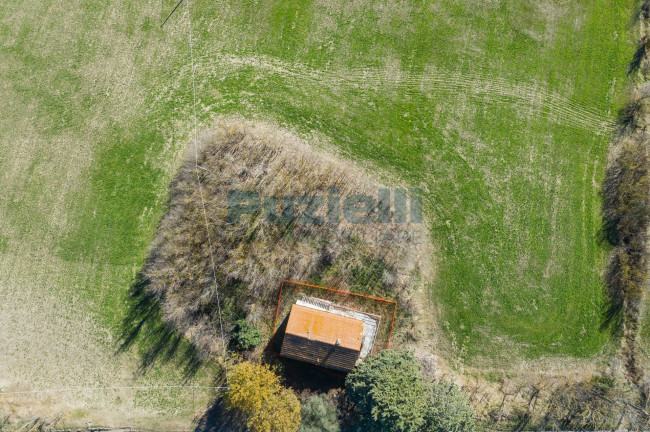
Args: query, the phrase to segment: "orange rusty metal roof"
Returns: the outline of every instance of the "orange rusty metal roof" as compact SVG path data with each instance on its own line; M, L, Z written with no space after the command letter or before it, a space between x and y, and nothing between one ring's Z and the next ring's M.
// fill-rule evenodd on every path
M312 308L294 304L291 310L286 330L286 334L290 334L310 340L340 347L360 352L362 340L363 321Z

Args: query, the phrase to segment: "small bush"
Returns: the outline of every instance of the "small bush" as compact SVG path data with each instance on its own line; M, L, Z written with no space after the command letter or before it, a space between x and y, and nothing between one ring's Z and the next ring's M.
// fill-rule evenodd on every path
M258 328L248 325L244 319L236 321L233 333L232 342L235 347L240 350L248 350L257 347L262 342L263 336L261 332Z
M299 432L340 432L336 407L329 401L325 395L312 396L304 402L301 408L302 420L299 430Z

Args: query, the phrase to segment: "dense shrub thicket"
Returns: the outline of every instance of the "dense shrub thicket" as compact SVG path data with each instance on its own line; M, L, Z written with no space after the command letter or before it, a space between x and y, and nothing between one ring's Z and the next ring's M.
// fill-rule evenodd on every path
M388 223L349 224L339 208L340 223L317 219L305 223L300 216L312 197L324 199L335 191L342 202L351 195L377 196L378 185L370 181L355 168L311 150L294 139L258 126L240 124L232 126L220 126L201 136L197 168L193 156L186 161L170 186L169 211L161 222L143 273L148 289L162 305L163 317L205 353L220 354L227 341L221 340L217 293L225 332L230 333L239 319L261 327L271 322L279 286L283 279L325 282L335 279L340 290L367 286L386 296L400 300L400 307L409 308L409 278L418 268L417 250L407 241L393 242L388 247L369 241L378 232L409 229L409 225ZM233 220L227 209L233 192L253 191L260 196L259 206ZM237 342L249 347L257 343L257 337L241 339L242 334L237 334ZM315 215L322 215L331 209L323 204ZM283 197L291 196L294 212ZM364 209L373 216L378 208ZM373 268L381 269L377 272L359 271ZM252 202L245 199L240 203L245 206Z
M639 138L625 140L619 144L618 155L609 168L603 186L605 230L608 239L615 248L608 276L608 283L615 295L631 300L639 297L644 289L647 271L645 258L648 229L650 218L650 160L649 156L650 142Z
M443 382L429 384L429 400L430 404L428 408L425 416L427 427L427 432L464 432L471 431L474 427L475 421L473 412L468 403L464 395L455 384Z
M428 382L421 377L419 365L411 352L403 351L386 350L369 358L348 375L346 382L348 398L357 408L361 418L358 430L378 430L392 432L454 431L459 432L472 431L474 427L474 420L472 412L466 400L458 388L452 384Z
M539 428L554 430L613 430L618 427L625 411L621 405L622 396L621 389L617 387L615 381L609 377L593 377L587 380L568 383L560 387L549 397L544 415L540 423Z

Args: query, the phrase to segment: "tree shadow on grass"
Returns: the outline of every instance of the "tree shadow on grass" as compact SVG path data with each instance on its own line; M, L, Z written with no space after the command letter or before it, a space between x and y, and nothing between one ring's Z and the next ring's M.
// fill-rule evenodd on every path
M620 263L617 262L618 257L615 253L608 261L605 272L602 279L605 296L605 301L601 307L600 322L600 331L604 332L607 331L614 337L622 337L623 313L624 302L619 283ZM612 240L616 234L609 223L605 220L600 234L602 243L607 243L613 246Z
M174 362L183 369L183 375L186 380L194 376L204 362L199 350L162 319L162 313L157 300L147 289L148 282L140 272L130 288L128 303L128 311L123 321L117 353L125 352L135 345L138 349L140 356L139 372L144 373L157 362L167 363Z
M228 410L225 405L222 399L218 398L212 405L198 420L195 428L195 432L241 432L246 430L246 419L239 413L235 410Z
M632 75L637 72L640 68L642 64L644 58L645 52L646 47L645 46L646 41L644 39L639 45L634 53L633 58L628 67L627 71L628 75Z
M601 324L600 331L609 331L614 336L622 336L623 312L623 303L622 299L614 297L609 297L603 307L601 319Z
M604 277L604 287L606 295L606 302L603 306L601 327L601 331L609 330L611 334L618 337L622 337L624 301L621 274L622 273L619 253L613 253L608 262L606 271Z

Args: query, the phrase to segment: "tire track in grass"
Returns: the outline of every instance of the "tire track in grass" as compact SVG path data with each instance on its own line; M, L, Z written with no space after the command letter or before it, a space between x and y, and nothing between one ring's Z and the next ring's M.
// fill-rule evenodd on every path
M505 78L486 73L475 72L466 74L441 70L413 74L400 71L393 73L385 69L371 68L325 71L310 68L303 64L285 62L265 56L239 56L228 54L221 54L214 56L205 55L196 59L197 67L201 69L201 75L212 78L223 77L224 73L233 73L240 69L252 67L257 71L299 81L303 85L307 83L312 86L323 86L331 88L372 89L398 90L417 93L434 92L463 93L498 100L509 100L539 109L553 123L590 131L603 136L611 134L615 127L614 118L599 110L583 105L556 92L550 91L537 83L513 82ZM215 67L215 62L220 65Z

